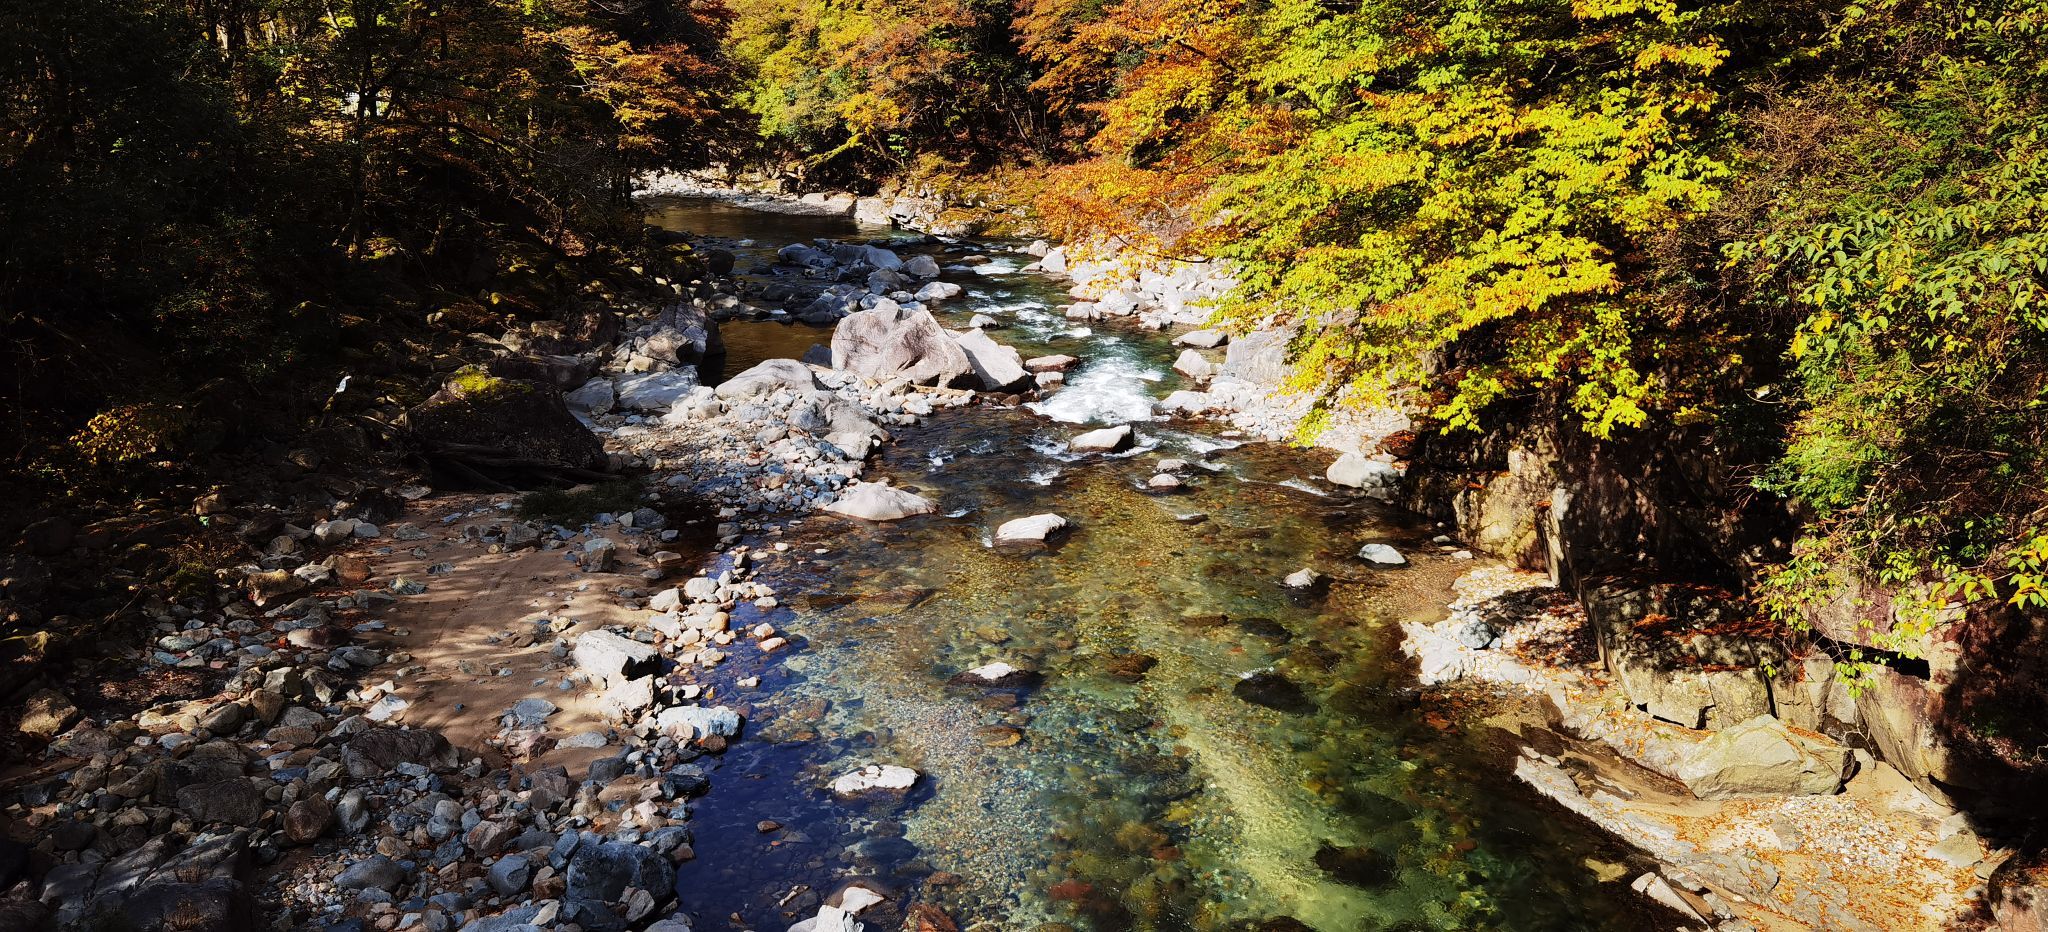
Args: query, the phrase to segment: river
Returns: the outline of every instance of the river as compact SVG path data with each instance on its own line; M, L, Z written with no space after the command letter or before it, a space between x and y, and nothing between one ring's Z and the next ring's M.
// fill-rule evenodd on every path
M1148 421L1152 400L1180 387L1168 335L1063 319L1064 283L1023 269L1031 260L1004 244L905 245L946 257L945 277L968 290L939 313L956 330L978 312L1007 324L991 335L1030 356L1061 352L1081 358L1066 387L1038 406L957 408L900 431L869 470L938 500L941 514L876 527L816 516L783 533L793 559L771 560L761 578L787 597L767 618L797 639L753 691L714 683L748 712L747 736L710 764L714 790L695 807L696 859L680 868L677 892L698 929L781 929L816 912L820 899L857 877L888 896L860 917L869 929L897 929L912 902L940 907L963 927L1031 932L1130 930L1669 929L1675 922L1612 878L1641 872L1634 857L1510 778L1508 736L1423 698L1399 649L1399 621L1440 617L1454 579L1475 564L1452 559L1412 517L1326 485L1319 476L1327 455L1242 440L1220 427ZM776 246L817 237L893 236L836 219L755 213L704 200L653 202L649 222L735 244L741 273L761 278ZM727 373L829 341L829 331L780 322L726 323ZM847 804L823 790L830 777L869 763L905 764L924 775L907 799ZM1026 554L991 549L992 528L1006 520L1049 510L1076 526L1059 545ZM1072 458L1062 442L1080 428L1140 419L1138 450L1112 457ZM1038 672L1030 686L1002 691L948 685L959 672L995 661ZM1413 558L1403 570L1371 570L1352 555L1365 542L1390 542ZM1145 482L1167 457L1189 460L1189 485L1175 494L1151 494ZM1306 565L1335 577L1326 594L1306 598L1278 581Z

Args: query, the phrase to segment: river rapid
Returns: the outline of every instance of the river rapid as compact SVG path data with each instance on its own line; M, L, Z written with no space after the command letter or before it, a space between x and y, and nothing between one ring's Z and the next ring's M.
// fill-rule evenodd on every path
M990 334L1028 357L1062 352L1080 358L1064 387L1039 404L945 410L896 434L869 470L938 501L941 513L880 526L818 515L754 546L790 545L759 577L784 596L764 617L796 639L753 690L713 684L747 713L747 738L710 764L714 790L695 807L695 858L678 871L680 907L702 929L784 930L855 879L888 897L859 917L871 929L896 929L913 903L942 908L962 929L1089 930L1671 929L1673 922L1617 881L1633 856L1509 777L1507 736L1422 697L1398 648L1400 621L1440 618L1454 579L1474 567L1431 542L1437 530L1320 479L1328 455L1246 440L1217 425L1150 420L1153 400L1181 387L1168 334L1064 319L1065 282L1023 269L1032 260L1005 243L918 244L906 234L900 250L937 254L965 295L935 310L955 330L979 312L1006 325ZM649 221L734 248L743 277L766 278L775 247L816 238L897 237L840 219L756 213L706 200L650 201ZM830 331L763 320L723 323L727 374L829 341ZM824 790L831 777L869 763L909 765L924 776L902 799L847 803ZM1019 553L989 546L995 525L1048 510L1072 520L1075 529L1054 547ZM1113 457L1074 458L1063 445L1079 429L1137 421L1138 448ZM1038 674L1014 690L948 685L961 672L998 661ZM1396 545L1412 562L1399 570L1373 570L1353 555L1371 541ZM1185 488L1155 495L1145 484L1166 457L1189 461ZM1333 577L1327 592L1301 596L1279 580L1306 565Z

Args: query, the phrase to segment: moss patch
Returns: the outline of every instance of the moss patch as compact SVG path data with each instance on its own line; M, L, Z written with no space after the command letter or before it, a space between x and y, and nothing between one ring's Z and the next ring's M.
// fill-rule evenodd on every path
M582 525L599 513L628 513L642 504L643 485L638 479L621 479L562 490L542 490L527 494L520 501L518 513L521 518L568 526Z

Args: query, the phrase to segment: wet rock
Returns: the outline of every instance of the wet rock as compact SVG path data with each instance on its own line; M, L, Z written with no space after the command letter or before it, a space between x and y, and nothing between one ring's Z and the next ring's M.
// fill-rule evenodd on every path
M711 708L699 706L683 706L664 709L656 715L656 726L662 732L680 740L711 737L730 737L737 734L741 725L741 717L732 709L722 706Z
M1035 672L1018 668L1003 662L996 662L971 669L953 677L948 681L951 685L996 688L1018 688L1034 684L1039 677Z
M1398 867L1393 858L1374 849L1363 847L1342 847L1326 845L1319 849L1315 857L1315 864L1334 879L1346 884L1367 889L1379 889L1390 885L1398 879Z
M1401 553L1391 546L1380 543L1370 543L1362 546L1358 552L1358 557L1373 565L1389 567L1406 565L1408 561Z
M847 487L838 500L824 510L837 514L872 521L889 521L936 512L936 505L924 497L880 483L856 482Z
M650 645L604 630L587 631L578 637L571 655L573 661L579 669L607 685L623 685L639 678L659 674L661 670L661 654Z
M1184 481L1181 477L1172 473L1162 472L1151 477L1146 484L1149 489L1156 492L1169 492L1177 490L1183 487Z
M1126 682L1138 682L1158 662L1156 657L1140 653L1117 654L1109 659L1106 668L1109 675Z
M1302 590L1310 590L1326 584L1327 579L1325 575L1311 568L1303 568L1285 577L1282 584L1291 589Z
M1135 435L1131 425L1126 424L1082 433L1072 438L1068 444L1069 450L1076 453L1109 453L1120 452L1133 446Z
M1078 360L1074 356L1060 354L1032 358L1025 360L1024 367L1029 371L1034 373L1057 372L1064 372L1073 366Z
M44 689L30 696L24 705L18 729L24 735L42 740L49 740L64 732L82 716L79 709L63 694L54 690Z
M1840 789L1852 754L1849 749L1818 734L1794 729L1765 714L1724 730L1697 744L1677 767L1675 775L1700 799L1715 799L1743 796L1829 795Z
M1239 699L1289 714L1307 714L1314 711L1316 705L1296 684L1278 672L1267 670L1244 675L1233 687L1232 692Z
M870 792L884 792L905 791L914 786L920 775L910 768L894 765L868 765L860 769L840 776L832 782L831 789L834 794L843 797L851 797Z
M903 270L906 274L923 279L932 279L938 277L941 270L938 262L932 257L928 255L918 255L904 261Z
M1059 514L1046 513L1012 520L1000 525L994 535L994 544L1021 544L1044 543L1068 527L1068 521Z
M960 297L964 290L961 286L947 282L929 282L921 287L914 293L913 297L918 303L930 305Z

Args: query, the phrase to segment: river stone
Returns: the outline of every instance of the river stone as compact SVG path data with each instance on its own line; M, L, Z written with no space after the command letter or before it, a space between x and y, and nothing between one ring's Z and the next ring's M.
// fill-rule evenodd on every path
M385 855L375 854L344 869L335 879L335 885L344 889L376 889L388 892L394 891L404 879L404 872L400 865Z
M730 737L737 734L741 724L741 718L738 713L727 707L680 706L663 709L656 715L655 724L661 731L681 740L713 736Z
M531 880L533 869L528 857L520 854L511 854L500 858L491 867L486 875L486 882L491 889L500 896L515 896L525 892Z
M1326 470L1326 479L1333 484L1375 492L1391 493L1403 475L1399 469L1391 464L1369 459L1354 453L1344 453Z
M1323 574L1311 568L1306 567L1286 576L1282 583L1289 588L1305 590L1314 588L1322 584L1326 578Z
M1005 662L995 662L971 669L955 676L948 681L953 685L998 688L1015 688L1029 685L1037 681L1037 674L1032 671L1021 669Z
M452 769L459 765L459 756L440 733L425 729L399 728L371 728L351 737L343 751L343 761L350 775L362 779L381 777L390 769L401 763L415 764L433 770Z
M837 323L831 343L833 368L849 371L881 383L898 378L918 385L950 385L974 372L965 351L928 311L878 307L848 315Z
M62 733L81 717L80 710L62 693L49 689L44 689L33 694L25 703L17 729L25 735L47 741Z
M1174 344L1184 346L1205 349L1212 349L1222 345L1228 340L1228 335L1224 331L1212 329L1201 329L1186 333L1175 339Z
M573 410L579 410L594 414L603 414L612 410L616 403L617 396L614 385L610 379L598 376L587 381L581 386L565 395L565 403Z
M1388 545L1379 543L1371 543L1362 546L1358 552L1358 557L1370 563L1381 566L1400 566L1408 564L1406 558L1394 548Z
M903 271L907 274L922 279L932 279L939 276L941 269L939 263L932 257L928 255L919 255L906 260L903 265Z
M936 512L936 506L925 497L880 483L868 482L855 482L847 487L838 500L826 507L826 511L844 516L873 521L893 521L908 517Z
M1713 799L1743 796L1819 795L1832 794L1841 787L1852 751L1821 735L1791 728L1772 716L1761 715L1721 731L1696 745L1677 766L1675 774L1699 799Z
M1021 388L1031 381L1031 376L1022 365L1020 354L1013 348L997 343L978 328L952 334L966 356L981 390L993 392L1013 391Z
M324 834L334 820L334 810L322 797L312 796L295 801L286 811L283 823L283 831L287 839L296 844L309 844Z
M814 372L805 363L788 359L770 359L762 362L736 375L722 383L714 390L718 398L730 401L742 401L770 397L778 391L786 389L801 395L807 395L819 388Z
M620 410L654 413L667 412L679 400L700 386L695 367L685 366L667 371L624 376L616 381L616 405Z
M578 668L609 685L621 685L644 676L660 674L660 653L651 646L608 631L595 630L586 632L578 637L571 655Z
M997 529L994 538L995 544L1044 543L1052 536L1067 528L1069 523L1064 517L1050 512L1007 521Z
M674 895L674 873L670 865L650 849L620 841L580 845L570 859L566 873L566 895L572 899L584 899L608 902L621 899L626 888L632 887L647 891L663 901Z
M1290 714L1307 714L1314 711L1315 705L1299 687L1284 676L1274 671L1266 670L1243 675L1233 689L1232 694L1245 701Z
M1076 453L1111 453L1125 450L1134 444L1134 430L1129 424L1086 432L1072 438L1068 444L1069 450Z
M844 797L854 796L871 791L901 791L910 789L919 778L919 774L910 768L894 765L871 765L837 777L831 784L832 793Z
M913 295L914 300L922 304L932 304L956 298L964 292L962 286L953 283L933 281L922 286Z
M1024 366L1027 370L1035 373L1050 372L1064 372L1078 361L1074 356L1061 354L1030 358L1024 361Z
M1194 349L1184 349L1171 367L1178 373L1190 379L1198 381L1205 381L1213 377L1217 366Z

